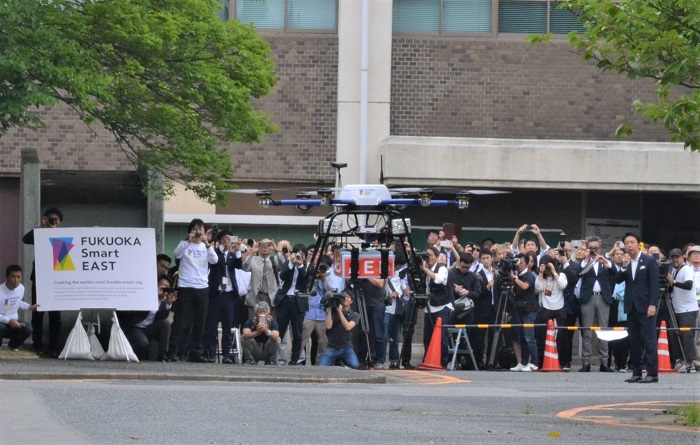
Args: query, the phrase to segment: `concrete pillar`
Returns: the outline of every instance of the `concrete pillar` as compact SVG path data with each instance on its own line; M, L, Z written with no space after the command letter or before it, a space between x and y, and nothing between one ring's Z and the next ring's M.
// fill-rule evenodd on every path
M343 172L343 184L358 183L360 174L360 107L362 2L358 0L339 0L339 10L338 37L339 41L338 58L338 85L337 138L336 159L340 162L345 162L349 165ZM367 183L378 183L380 171L379 150L380 142L390 134L390 97L391 75L392 21L392 1L370 1L369 40L370 44L369 57L368 130Z
M32 270L34 258L34 246L30 245L26 245L21 241L24 234L38 226L41 218L41 203L40 182L41 176L39 159L36 149L24 148L21 152L20 181L20 232L18 237L20 258L19 257L20 264L24 271L23 276L23 283L26 289L25 296L25 301L31 302L31 286L30 275ZM23 316L26 316L26 312L22 310Z
M147 227L155 229L155 239L156 253L162 253L164 248L164 201L154 194L149 192L147 199ZM160 174L152 174L150 171L148 176L153 184L149 184L149 190L154 187L161 189L163 185L163 176Z

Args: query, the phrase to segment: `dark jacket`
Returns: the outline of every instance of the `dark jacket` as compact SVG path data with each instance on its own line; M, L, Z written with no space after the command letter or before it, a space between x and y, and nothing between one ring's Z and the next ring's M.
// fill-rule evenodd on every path
M646 313L649 306L658 306L660 298L659 271L658 265L653 257L640 253L640 257L637 266L634 279L632 277L632 268L630 263L628 268L618 271L616 277L616 283L625 282L624 303L625 313L630 314L634 309L639 313Z
M614 267L607 269L600 263L598 266L598 274L595 273L595 266L590 269L585 274L581 276L581 280L580 298L581 304L586 304L592 299L594 285L597 280L600 286L600 291L604 300L608 304L613 304L613 299L612 294L613 288L610 277L615 275L616 271Z
M237 258L235 254L229 253L228 258L218 248L215 249L218 259L218 263L209 265L209 295L217 295L221 290L222 278L226 276L226 269L228 269L233 294L236 298L240 295L235 277L235 269L241 269L243 263L241 258Z
M149 311L117 311L117 315L120 327L125 334L135 327L134 325L144 320L149 315ZM154 321L164 319L168 317L170 313L170 309L167 309L165 299L159 305L158 311L156 313Z

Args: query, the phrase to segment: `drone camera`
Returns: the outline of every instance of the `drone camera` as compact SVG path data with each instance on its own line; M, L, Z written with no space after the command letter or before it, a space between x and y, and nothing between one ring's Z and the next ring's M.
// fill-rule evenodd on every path
M259 201L259 205L263 208L269 208L270 204L272 203L271 194L269 191L261 191L255 194L258 197Z

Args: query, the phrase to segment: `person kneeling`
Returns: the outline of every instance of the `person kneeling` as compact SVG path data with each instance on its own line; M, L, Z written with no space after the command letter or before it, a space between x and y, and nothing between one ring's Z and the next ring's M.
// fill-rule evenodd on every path
M117 313L121 327L139 360L147 360L167 361L167 354L171 329L171 324L168 318L173 304L177 298L177 293L172 286L172 281L168 275L163 274L158 279L158 297L159 305L157 311L126 311ZM151 345L158 345L157 356L153 355Z
M242 330L244 363L250 365L255 364L259 361L264 361L269 365L277 365L280 346L280 338L278 325L276 321L271 318L269 305L265 302L261 302L255 305L256 318L247 320L244 325Z
M351 331L356 326L360 319L359 314L350 310L353 298L350 293L344 292L342 295L333 297L327 302L326 331L328 341L326 349L319 360L319 366L333 366L338 359L342 359L350 368L357 369L359 366L359 362L352 345Z
M16 351L32 333L32 327L18 320L18 309L29 310L33 312L37 310L38 304L30 305L23 301L24 293L24 287L21 283L22 279L22 268L18 265L9 265L6 270L6 282L0 285L0 300L4 303L0 308L0 346L4 338L9 338L8 346L10 350Z

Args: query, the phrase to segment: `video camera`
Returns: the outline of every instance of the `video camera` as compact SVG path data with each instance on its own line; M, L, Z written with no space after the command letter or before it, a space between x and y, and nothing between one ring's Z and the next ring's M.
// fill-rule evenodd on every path
M334 308L340 308L341 304L344 297L344 294L340 292L326 292L326 294L320 299L320 303L322 307L326 310L331 307Z
M514 285L512 278L511 279L512 272L517 272L517 267L519 263L520 259L518 258L507 257L499 263L498 277L498 281L499 285L502 289L507 290L512 289Z

